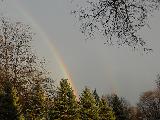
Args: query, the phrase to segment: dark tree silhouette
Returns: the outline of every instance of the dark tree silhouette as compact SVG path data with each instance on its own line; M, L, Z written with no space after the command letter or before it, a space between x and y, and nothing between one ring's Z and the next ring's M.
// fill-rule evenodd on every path
M112 107L113 111L115 114L116 120L129 120L130 119L129 116L129 105L127 101L123 98L121 98L117 95L115 94L111 94L113 95L108 95L108 97L107 97L110 107Z
M96 89L94 89L93 94L94 97L96 101L97 106L98 105L100 101L100 98L98 94Z
M1 91L0 96L0 119L3 120L18 120L19 116L16 106L14 103L15 101L14 102L13 90L12 85L7 81L5 84L4 89L5 90Z
M80 27L81 32L85 35L87 39L95 37L95 35L99 32L104 36L106 37L106 42L103 44L116 45L121 46L125 45L129 46L133 48L137 48L139 47L144 49L144 51L150 50L152 49L147 48L146 42L138 35L138 31L143 27L148 25L147 20L150 15L152 15L153 12L159 8L159 0L87 0L85 4L79 7L76 10L72 11L78 18L81 24Z

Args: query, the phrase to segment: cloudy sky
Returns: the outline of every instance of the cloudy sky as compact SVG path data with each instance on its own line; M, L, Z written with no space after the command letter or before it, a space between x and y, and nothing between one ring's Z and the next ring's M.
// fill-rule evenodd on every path
M57 80L64 76L57 63L55 55L57 52L67 67L68 70L79 93L80 93L84 86L88 86L93 89L97 88L98 93L103 94L114 92L118 93L118 94L127 98L133 104L137 102L139 94L147 90L153 89L154 81L156 78L156 74L160 72L160 42L159 38L160 24L160 13L156 13L156 14L150 21L151 29L143 29L141 33L143 37L154 50L153 54L143 54L143 55L139 52L134 52L128 48L124 48L108 47L103 44L103 40L99 39L85 41L83 36L80 32L75 17L70 14L70 11L75 8L75 3L81 0L74 0L72 3L71 0L9 0L1 3L1 14L11 17L15 19L23 21L33 26L33 30L37 35L34 45L40 56L45 56L48 60L48 68L53 74L53 78ZM51 51L48 44L55 47L56 51L53 50ZM49 39L49 43L45 43L45 39Z

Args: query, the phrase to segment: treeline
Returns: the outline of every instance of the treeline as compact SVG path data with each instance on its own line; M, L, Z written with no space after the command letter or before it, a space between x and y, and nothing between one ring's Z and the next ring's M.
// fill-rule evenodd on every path
M154 90L145 92L140 96L140 100L136 106L130 106L129 102L122 97L120 97L116 94L106 95L99 97L96 88L93 92L89 87L85 87L79 97L74 95L74 91L66 79L62 79L58 87L55 87L54 80L51 79L45 67L45 60L42 60L37 57L32 48L31 43L34 37L33 36L34 34L29 26L22 23L14 21L4 17L1 17L0 20L0 120L160 120L160 76L158 75L156 80L157 86Z
M108 95L99 97L95 88L94 92L87 87L86 86L80 95L78 101L72 88L65 78L60 81L60 84L55 93L53 97L46 96L44 90L39 85L35 85L34 89L28 93L24 95L20 95L16 88L7 82L4 87L5 89L1 90L0 99L0 119L3 120L159 120L160 116L160 89L155 89L154 91L150 91L144 92L141 96L137 106L130 106L128 102L123 98L115 94ZM23 99L22 96L26 96Z

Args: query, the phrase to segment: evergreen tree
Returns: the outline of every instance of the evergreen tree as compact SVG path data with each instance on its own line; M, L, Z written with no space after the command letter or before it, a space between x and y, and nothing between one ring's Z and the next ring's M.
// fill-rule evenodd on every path
M94 97L89 88L86 87L83 91L80 97L80 111L81 119L84 120L98 120L98 108L96 104L96 101Z
M108 98L110 106L113 108L113 112L115 113L116 119L117 120L129 120L129 112L128 107L125 100L121 98L120 98L115 94L112 95L108 97Z
M45 100L44 93L40 85L41 84L35 84L35 85L32 90L28 95L28 98L27 98L23 107L23 111L26 119L36 120L40 120L45 118Z
M15 93L13 92L13 88L10 82L8 81L4 83L6 84L3 86L4 88L0 95L0 120L18 120L19 116L18 112L16 108L14 97Z
M97 106L98 105L100 101L100 98L98 94L96 88L93 92L93 95L96 101Z
M102 120L115 120L116 119L113 111L112 110L111 106L110 108L109 105L107 103L106 99L103 97L102 96L99 106L99 119Z
M74 94L72 89L70 85L67 81L67 79L62 79L60 82L60 87L58 87L57 94L54 100L54 105L50 113L50 115L49 115L51 120L77 120L79 119L78 104L76 100L76 96Z

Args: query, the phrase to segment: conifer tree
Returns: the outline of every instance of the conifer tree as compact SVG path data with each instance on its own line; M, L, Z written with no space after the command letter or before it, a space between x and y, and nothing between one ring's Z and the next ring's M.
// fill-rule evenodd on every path
M19 116L18 112L16 108L16 105L14 104L15 102L13 95L15 95L15 92L14 94L13 89L11 83L10 84L7 80L5 83L5 86L3 86L4 88L0 95L0 120L18 120Z
M100 98L98 94L96 88L93 92L93 95L96 101L97 106L98 105L100 101Z
M86 87L83 91L80 97L80 115L81 115L80 119L85 120L98 120L98 109L95 98L94 97L89 88Z
M99 120L115 120L116 119L113 111L112 110L111 106L110 108L105 98L103 97L102 96L99 106Z
M26 119L40 120L45 118L45 100L44 93L40 85L40 84L37 83L37 85L36 83L32 90L28 95L28 98L27 98L23 107L23 112L26 114L24 114Z
M79 120L79 117L78 104L76 100L76 96L74 94L72 89L70 85L67 81L67 79L62 79L60 82L60 87L58 87L57 94L54 100L54 105L50 113L50 115L49 115L51 120Z
M115 113L116 119L117 120L129 120L129 112L128 107L125 100L121 98L120 98L115 94L112 95L108 97L108 98L110 106L113 108L113 112Z

